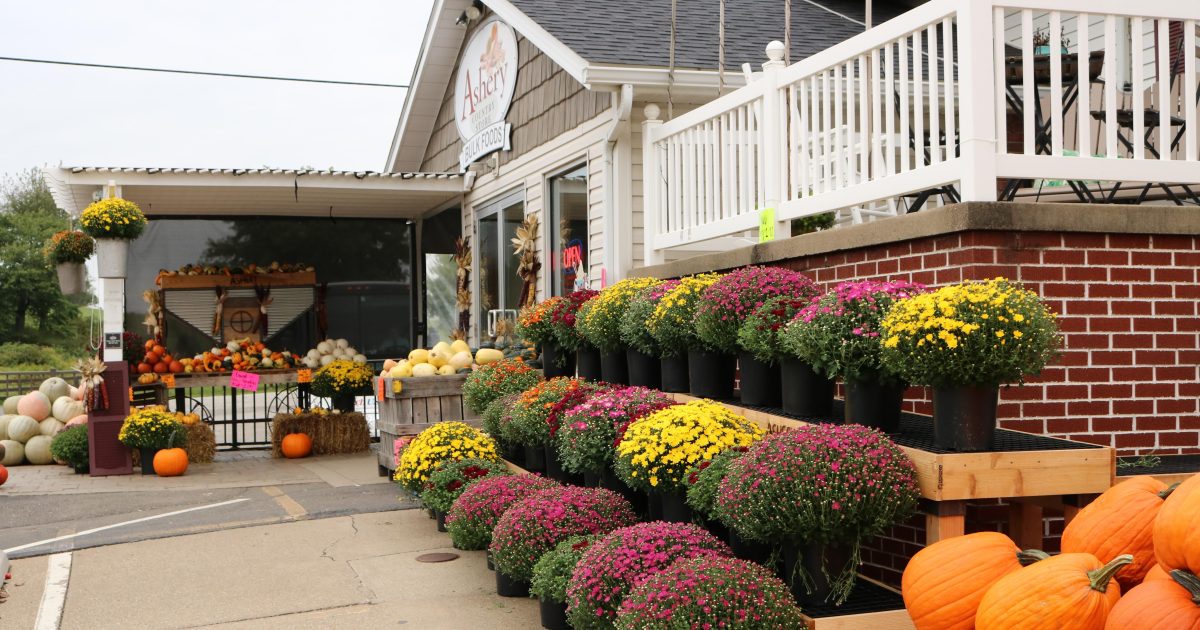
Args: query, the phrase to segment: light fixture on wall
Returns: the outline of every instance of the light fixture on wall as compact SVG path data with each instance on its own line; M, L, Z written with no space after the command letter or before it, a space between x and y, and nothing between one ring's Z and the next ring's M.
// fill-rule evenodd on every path
M474 0L470 6L461 14L456 21L456 25L466 25L473 21L478 20L482 15L483 8L484 6L481 0Z

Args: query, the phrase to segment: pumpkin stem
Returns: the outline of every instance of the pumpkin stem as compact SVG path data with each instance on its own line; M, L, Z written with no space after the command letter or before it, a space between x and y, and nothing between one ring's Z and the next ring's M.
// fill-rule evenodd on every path
M1114 575L1127 565L1133 563L1133 556L1130 554L1123 554L1115 558L1105 565L1097 569L1087 572L1092 589L1101 592L1106 592L1107 587Z
M1160 499L1166 500L1180 484L1182 482L1176 482L1157 494Z
M1049 559L1050 555L1043 551L1036 549L1026 549L1028 550L1018 551L1016 554L1018 560L1023 567L1031 565L1041 560Z
M1177 569L1170 571L1169 576L1177 583L1189 592L1194 603L1200 606L1200 578L1189 572Z

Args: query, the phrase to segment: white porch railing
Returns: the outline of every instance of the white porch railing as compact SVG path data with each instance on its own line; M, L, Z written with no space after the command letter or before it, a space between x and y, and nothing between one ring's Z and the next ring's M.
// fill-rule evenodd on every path
M758 230L762 208L774 208L778 234L787 235L791 219L847 209L855 217L903 213L906 200L940 195L970 201L1007 200L1026 195L1085 201L1140 201L1154 195L1200 203L1197 121L1200 2L1165 0L934 0L787 68L778 41L769 46L762 72L750 84L668 122L658 121L659 107L647 105L644 127L645 261L662 262L666 249Z

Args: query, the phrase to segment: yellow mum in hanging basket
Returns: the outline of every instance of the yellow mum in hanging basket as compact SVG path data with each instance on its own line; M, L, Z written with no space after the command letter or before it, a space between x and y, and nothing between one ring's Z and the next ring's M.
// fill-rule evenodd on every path
M120 239L129 240L136 239L143 231L147 223L146 217L136 204L128 200L117 198L108 198L93 203L86 207L80 217L80 223L83 231L94 238L101 239Z
M615 471L631 487L651 491L668 492L683 488L690 468L730 448L748 447L766 434L758 425L731 411L721 404L707 399L701 399L663 409L635 421L627 427L616 448Z
M462 422L441 422L421 432L403 451L397 465L394 480L410 491L416 493L422 492L431 474L445 463L469 458L500 462L495 441L481 431Z

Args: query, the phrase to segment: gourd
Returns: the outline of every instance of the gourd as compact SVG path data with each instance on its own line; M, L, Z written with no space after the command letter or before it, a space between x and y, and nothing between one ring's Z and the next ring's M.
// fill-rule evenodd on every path
M1176 488L1164 503L1160 510L1154 525L1153 535L1154 549L1158 564L1167 572L1177 569L1182 569L1195 575L1200 573L1200 527L1196 527L1200 520L1200 475L1193 475Z
M429 352L424 349L418 348L411 351L408 356L409 363L416 364L427 363L429 360Z
M448 364L451 357L449 354L439 349L435 349L429 353L429 363L436 368L440 368L443 366Z
M456 373L456 369L451 365L447 364L440 367L437 373L440 375L453 375Z
M4 465L0 465L0 486L4 485L8 478L8 473L7 469ZM0 453L0 457L2 457L2 453Z
M13 396L10 396L5 399L3 405L3 413L9 415L17 415L17 406L21 397L18 394Z
M30 464L39 465L45 465L53 463L53 458L50 451L50 446L52 442L52 437L45 435L39 435L30 439L25 445L25 458Z
M471 353L468 351L459 351L451 357L448 364L456 370L469 367L473 361Z
M470 352L470 346L463 340L459 339L452 342L450 345L451 352L455 354L463 352Z
M902 594L906 608L917 630L972 630L975 625L975 615L980 602L989 588L1005 576L1021 569L1021 551L1009 537L997 532L980 532L946 539L928 546L913 556L906 567L902 577Z
M51 407L50 402L46 395L38 391L34 391L22 396L17 405L17 413L21 415L28 416L39 422L50 416Z
M480 365L485 365L497 362L504 358L503 352L495 349L487 348L483 348L478 350L475 356L475 362Z
M976 615L976 630L1033 630L1037 629L1074 630L1093 630L1103 628L1110 611L1120 598L1120 586L1112 577L1134 559L1128 554L1119 556L1104 564L1090 553L1067 553L1042 560L1003 577L992 586L983 597Z
M6 415L0 415L0 440L8 439L7 429L10 422L16 416L14 415L4 414Z
M20 465L24 460L24 448L22 443L12 440L0 440L0 445L3 445L5 451L0 461L0 465L9 466Z
M40 427L38 421L33 418L26 415L18 415L11 419L8 426L8 436L10 439L23 444L33 437L40 433Z
M306 457L311 453L312 447L312 440L307 434L301 433L293 433L284 436L281 445L281 450L286 458L301 458Z
M63 396L69 396L71 386L64 379L57 377L51 377L42 382L38 390L50 401L54 401Z
M440 341L431 348L431 352L436 352L444 354L449 356L455 353L451 351L451 345L444 341Z
M412 376L417 377L422 377L433 376L437 374L437 369L432 364L426 363L419 363L419 364L412 366Z
M0 461L4 460L5 450L6 450L2 440L1 442L0 440Z
M1114 607L1109 615L1105 626L1105 630L1200 630L1200 580L1193 574L1175 569L1164 579L1148 579L1125 595Z
M39 434L43 436L48 436L52 437L58 433L64 426L64 423L54 418L48 418L39 423Z
M1061 548L1064 553L1086 552L1102 559L1110 559L1122 554L1132 554L1134 561L1117 575L1117 579L1124 591L1140 583L1154 562L1153 526L1160 509L1171 491L1166 484L1150 476L1143 475L1130 478L1110 488L1082 510L1066 527L1061 537Z
M181 476L186 472L188 465L188 459L186 451L181 448L170 448L160 450L155 454L152 464L155 472L158 476L165 477Z

